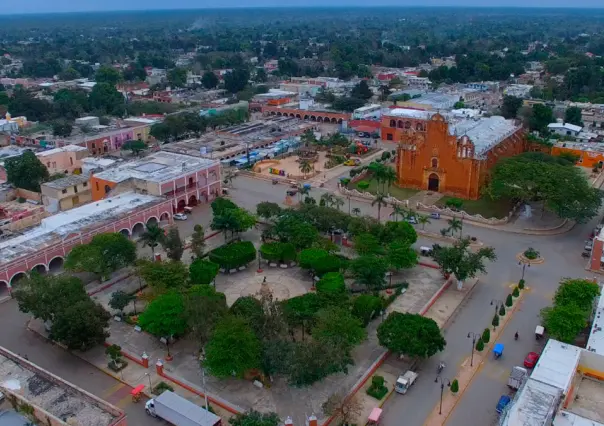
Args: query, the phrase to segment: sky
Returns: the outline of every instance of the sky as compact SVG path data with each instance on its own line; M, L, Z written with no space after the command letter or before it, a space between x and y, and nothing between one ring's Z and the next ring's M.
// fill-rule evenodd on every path
M488 2L481 0L374 0L369 3L365 0L337 0L327 3L323 0L260 0L243 1L239 0L172 0L168 2L164 0L33 0L21 1L5 0L6 4L0 10L0 14L45 13L101 11L133 10L176 9L188 9L246 7L304 7L389 6L424 6L483 7L487 5L491 7L545 7L604 8L604 0L576 0L572 2L565 0L492 0Z

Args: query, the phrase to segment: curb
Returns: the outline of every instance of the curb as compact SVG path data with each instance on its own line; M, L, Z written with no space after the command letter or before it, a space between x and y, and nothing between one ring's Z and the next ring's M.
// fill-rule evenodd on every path
M480 281L478 278L473 285L468 291L462 300L462 301L454 310L447 320L443 325L441 328L444 331L446 331L452 323L457 315L461 310L467 299L469 299L471 295L477 286L479 285Z

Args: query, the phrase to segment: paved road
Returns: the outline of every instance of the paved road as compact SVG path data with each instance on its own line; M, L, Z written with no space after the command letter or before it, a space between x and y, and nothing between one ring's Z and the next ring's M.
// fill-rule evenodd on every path
M17 303L11 300L0 305L0 322L2 326L2 333L0 333L0 345L16 353L28 356L29 360L45 369L126 411L129 425L137 426L154 425L165 424L145 414L143 400L136 404L132 403L129 393L131 388L114 379L77 357L47 342L25 328L28 316L18 311Z

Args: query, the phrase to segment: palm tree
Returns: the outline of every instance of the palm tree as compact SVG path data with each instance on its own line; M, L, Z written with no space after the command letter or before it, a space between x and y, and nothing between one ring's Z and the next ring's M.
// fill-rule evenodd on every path
M380 193L377 193L374 199L371 204L371 206L373 206L377 205L378 209L377 219L380 221L381 211L381 207L383 206L387 206L386 198L387 198L384 194Z
M461 221L455 218L451 218L453 219L448 220L449 230L450 230L452 235L453 235L455 231L459 231L461 235L461 233L463 225Z
M342 198L335 196L334 196L332 201L332 205L336 207L339 211L341 209L339 208L345 204L345 203Z
M360 215L361 211L360 208L356 207L352 209L352 214L356 215L356 216Z
M419 215L417 218L418 223L422 225L422 230L425 230L425 225L431 223L430 218L429 216L425 215Z
M153 258L155 258L155 247L162 243L165 237L164 232L161 228L155 224L147 224L145 230L141 236L140 240L141 240L144 246L149 246L152 251Z
M398 217L404 218L406 214L406 210L398 204L394 203L392 204L393 210L393 212L389 215L393 216L395 221L398 221Z
M334 202L334 196L330 193L325 193L323 194L322 194L320 199L323 201L326 206L332 206Z
M307 175L307 174L311 172L313 169L313 167L308 160L302 160L301 162L300 160L299 168L302 173L303 173L304 177L305 179Z
M388 191L389 193L390 186L396 181L397 177L396 172L391 167L387 167L384 171L382 177L383 182L385 187L387 184Z

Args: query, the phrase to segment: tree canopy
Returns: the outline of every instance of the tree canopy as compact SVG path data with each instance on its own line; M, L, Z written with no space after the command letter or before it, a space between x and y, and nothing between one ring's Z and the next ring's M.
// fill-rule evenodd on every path
M377 332L380 344L393 352L415 358L428 358L443 350L446 344L446 342L438 326L434 320L417 314L412 314L392 312L384 322L379 325Z
M40 192L40 184L49 179L49 173L47 169L33 152L28 150L19 156L7 158L4 162L4 166L7 176L7 181L16 187L36 192Z
M486 273L484 262L485 260L496 261L496 255L493 247L482 247L475 251L469 250L470 242L470 238L464 238L454 242L452 246L443 246L435 245L432 256L436 262L445 274L454 274L458 281L460 286L463 281L474 277L479 273Z

